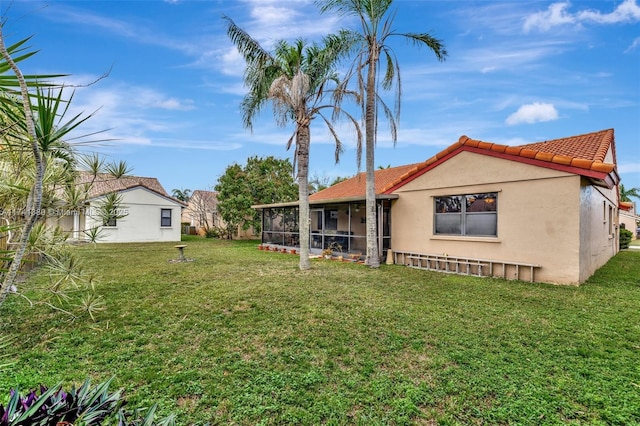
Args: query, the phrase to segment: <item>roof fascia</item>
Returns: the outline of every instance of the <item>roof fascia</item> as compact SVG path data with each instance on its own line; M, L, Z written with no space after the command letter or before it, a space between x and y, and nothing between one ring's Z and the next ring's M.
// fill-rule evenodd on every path
M586 177L602 182L610 189L615 185L619 178L615 170L609 174L607 173L584 169L577 167L542 161L532 158L517 156L470 146L463 145L427 166L421 169L403 181L395 185L386 191L385 194L389 194L393 192L453 157L464 151L470 152L536 166L554 170L561 171Z
M363 196L356 196L352 197L347 197L328 199L314 200L309 202L309 206L315 206L329 204L337 204L355 202L360 202L364 203L367 199ZM276 203L272 204L252 205L251 208L256 209L276 208L283 207L295 207L299 206L299 201L293 201L295 202ZM399 194L376 194L376 200L391 200L399 198Z
M109 194L114 193L127 192L138 188L146 190L164 199L180 205L181 208L184 208L188 206L187 204L179 200L164 195L142 184L137 184L132 186L123 188L118 190L109 191L93 197L88 199L89 202L96 200L105 196Z

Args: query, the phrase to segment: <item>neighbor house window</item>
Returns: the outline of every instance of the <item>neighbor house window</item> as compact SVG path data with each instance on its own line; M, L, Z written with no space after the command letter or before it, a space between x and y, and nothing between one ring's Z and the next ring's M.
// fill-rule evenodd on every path
M114 227L115 227L117 223L116 218L112 217L110 217L103 221L103 226Z
M164 227L170 227L171 225L171 220L172 210L170 209L161 209L161 226Z
M435 197L435 207L434 230L435 234L450 235L479 236L497 236L497 193L493 192L489 193L483 193Z

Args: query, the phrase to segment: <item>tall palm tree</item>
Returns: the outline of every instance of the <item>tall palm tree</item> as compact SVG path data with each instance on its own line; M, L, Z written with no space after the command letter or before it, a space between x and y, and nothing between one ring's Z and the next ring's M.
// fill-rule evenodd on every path
M636 187L625 189L624 185L620 183L619 187L620 195L620 201L628 202L632 202L631 197L637 198L640 199L640 188Z
M273 53L267 51L247 33L236 25L231 18L225 16L228 36L246 61L244 81L248 91L241 105L244 127L252 128L254 119L264 105L270 102L273 106L276 123L281 126L294 122L294 132L286 144L287 150L295 143L294 167L297 171L297 179L299 187L299 214L300 260L299 266L301 270L310 269L309 254L309 192L308 175L309 151L311 139L310 126L313 119L320 117L327 126L336 144L335 157L337 163L343 147L333 124L338 117L346 117L355 127L359 145L361 140L361 135L357 120L339 106L344 96L349 96L349 92L337 90L340 86L335 71L335 65L348 46L348 41L343 34L326 36L321 45L315 44L308 45L300 39L292 44L282 41L277 42ZM326 109L331 116L324 115Z
M400 70L397 58L388 41L396 35L408 40L415 45L428 47L436 56L438 60L443 61L447 55L443 42L428 33L398 33L393 28L395 13L389 10L393 0L315 0L322 12L335 11L339 14L356 17L360 25L359 31L351 34L356 41L356 57L353 70L357 79L358 90L364 100L362 104L365 127L366 199L366 218L367 250L365 263L372 267L380 267L380 253L377 241L377 210L375 196L375 173L374 153L378 120L378 108L382 109L390 126L392 139L395 145L397 138L397 124L400 112L401 88ZM378 95L378 85L387 90L395 88L395 105L391 110ZM384 60L385 70L381 83L378 76L381 56Z

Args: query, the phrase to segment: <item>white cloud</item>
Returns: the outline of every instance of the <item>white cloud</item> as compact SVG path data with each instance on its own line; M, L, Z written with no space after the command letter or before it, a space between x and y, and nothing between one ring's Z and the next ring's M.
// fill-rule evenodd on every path
M514 125L522 123L526 123L530 124L540 122L552 121L558 119L558 112L553 104L534 102L535 103L522 105L518 110L518 111L510 115L506 120L506 125Z
M529 16L525 19L524 26L524 31L527 32L534 28L538 28L543 31L549 30L553 26L565 24L570 24L576 21L575 17L566 11L570 4L566 1L561 3L555 3L550 5L546 11L539 12Z
M624 53L628 53L640 47L640 37L638 37L634 39L630 46L626 49Z
M615 8L615 10L609 13L604 13L594 10L583 10L573 14L568 11L570 4L568 1L555 3L551 4L545 11L535 13L526 17L523 27L524 31L528 32L534 29L538 29L542 31L547 31L553 27L561 25L575 24L578 25L585 22L592 22L600 24L608 24L631 23L640 21L640 7L636 4L636 0L626 0Z
M591 21L603 24L610 24L640 21L640 7L636 4L636 0L626 0L618 6L612 13L604 14L598 11L588 10L582 11L577 14L577 18L582 21Z

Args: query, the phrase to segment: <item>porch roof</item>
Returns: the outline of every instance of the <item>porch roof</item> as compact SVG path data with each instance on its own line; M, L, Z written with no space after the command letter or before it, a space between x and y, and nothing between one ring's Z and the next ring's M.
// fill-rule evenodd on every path
M334 204L358 202L365 203L365 195L361 196L343 197L330 199L312 200L309 201L310 206L315 206L329 204ZM295 201L269 204L255 205L250 206L255 209L275 208L284 207L295 207L299 205L299 201ZM396 199L400 196L396 194L376 194L376 200L391 200Z

